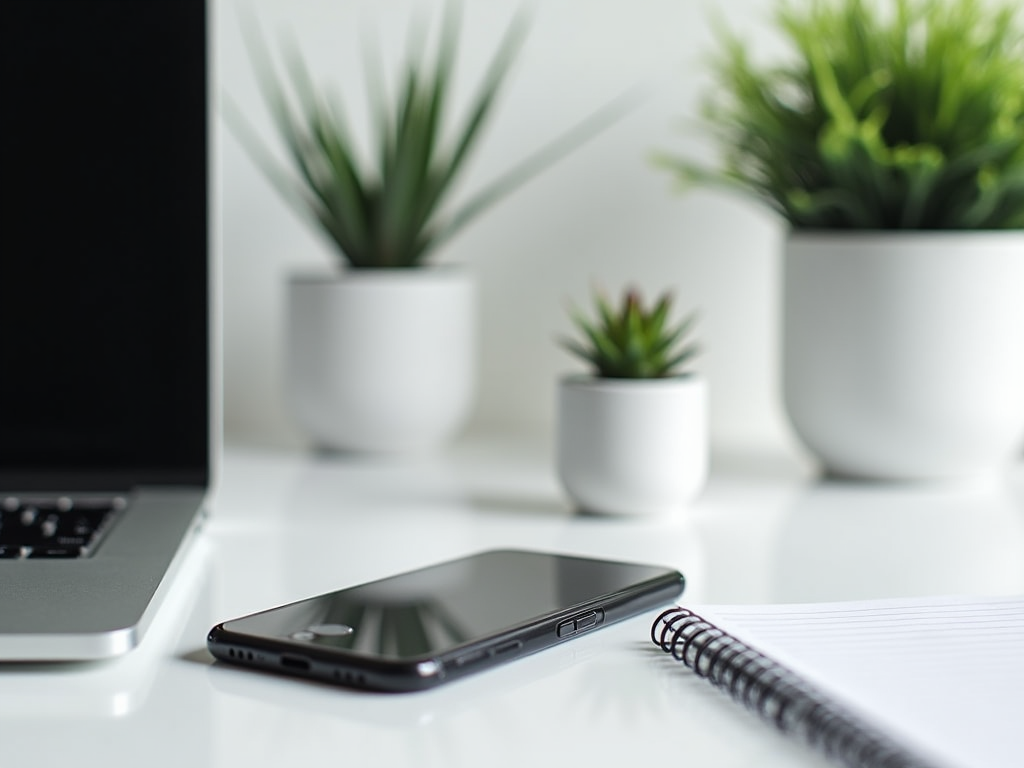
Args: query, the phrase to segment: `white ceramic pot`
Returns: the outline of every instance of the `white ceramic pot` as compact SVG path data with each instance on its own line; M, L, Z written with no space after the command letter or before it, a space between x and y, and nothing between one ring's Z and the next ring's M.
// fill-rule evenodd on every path
M604 379L587 376L571 376L559 381L557 469L563 487L578 508L586 512L612 515L661 516L679 512L700 493L706 481L708 469L707 396L704 378L694 374L672 378L640 380Z
M288 309L286 390L291 410L299 425L321 448L361 452L402 452L435 448L449 439L462 427L473 405L476 375L475 326L475 286L469 274L451 267L384 270L351 270L335 276L295 276L288 282Z
M786 410L798 436L832 474L873 479L898 480L960 479L990 473L1017 454L1024 437L1024 231L995 232L795 233L788 238L784 260L783 345L783 391Z

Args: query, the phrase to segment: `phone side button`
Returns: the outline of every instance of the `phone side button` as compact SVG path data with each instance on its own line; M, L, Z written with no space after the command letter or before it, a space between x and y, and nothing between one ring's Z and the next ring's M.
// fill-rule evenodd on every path
M602 609L598 609L577 617L576 622L577 631L581 631L595 627L602 623L604 618L604 613Z
M575 633L577 630L576 620L570 619L560 623L557 627L556 633L559 638L567 637Z
M517 651L522 648L523 643L518 640L512 640L504 643L494 648L493 653L495 656Z
M486 655L486 651L481 649L463 654L455 659L455 665L458 667L464 666L480 659Z

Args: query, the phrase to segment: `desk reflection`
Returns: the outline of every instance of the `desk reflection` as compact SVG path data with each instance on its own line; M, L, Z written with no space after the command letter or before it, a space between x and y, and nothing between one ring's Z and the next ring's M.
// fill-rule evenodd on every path
M1009 483L995 483L988 487L873 485L826 480L810 486L791 500L780 521L773 550L772 578L777 599L783 602L816 601L936 594L993 594L1024 591L1024 496Z
M200 647L212 612L211 590L212 564L210 541L201 535L191 548L173 586L139 647L123 657L108 661L79 663L4 665L0 675L0 743L4 752L0 764L7 766L101 765L106 766L144 765L151 768L209 765L212 745L211 694L203 673L205 665L188 659L188 652Z

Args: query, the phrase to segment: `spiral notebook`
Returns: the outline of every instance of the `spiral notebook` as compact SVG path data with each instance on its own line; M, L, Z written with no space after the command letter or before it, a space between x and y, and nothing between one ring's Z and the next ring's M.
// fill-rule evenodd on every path
M652 639L666 652L786 733L802 738L843 765L872 768L1018 768L1024 764L1024 597L986 598L950 598L759 606L712 606L670 609L659 616L652 628Z

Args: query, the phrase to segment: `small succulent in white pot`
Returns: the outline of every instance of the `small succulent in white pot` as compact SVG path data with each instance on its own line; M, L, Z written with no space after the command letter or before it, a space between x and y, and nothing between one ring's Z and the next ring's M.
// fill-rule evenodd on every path
M615 99L457 204L452 204L455 188L480 140L526 35L525 15L519 14L510 23L462 116L451 115L460 21L457 2L448 3L433 52L411 37L408 57L398 81L387 87L375 57L366 56L373 145L365 152L353 138L344 99L318 89L297 50L276 67L254 26L247 27L250 53L286 159L280 163L229 99L224 102L231 129L282 197L333 245L339 269L327 275L296 275L288 284L287 387L291 408L300 425L320 446L343 450L390 452L437 447L459 430L471 410L476 378L475 281L458 265L432 266L438 251L478 216L622 116L631 99Z
M664 516L679 512L702 491L708 472L707 389L704 378L687 368L699 348L690 336L696 315L677 321L672 320L672 298L667 292L648 306L637 289L626 290L617 308L600 294L595 297L595 313L591 318L575 310L573 317L580 334L578 339L563 339L563 347L590 365L591 374L565 376L559 383L557 469L563 487L578 509L590 513L624 516Z

